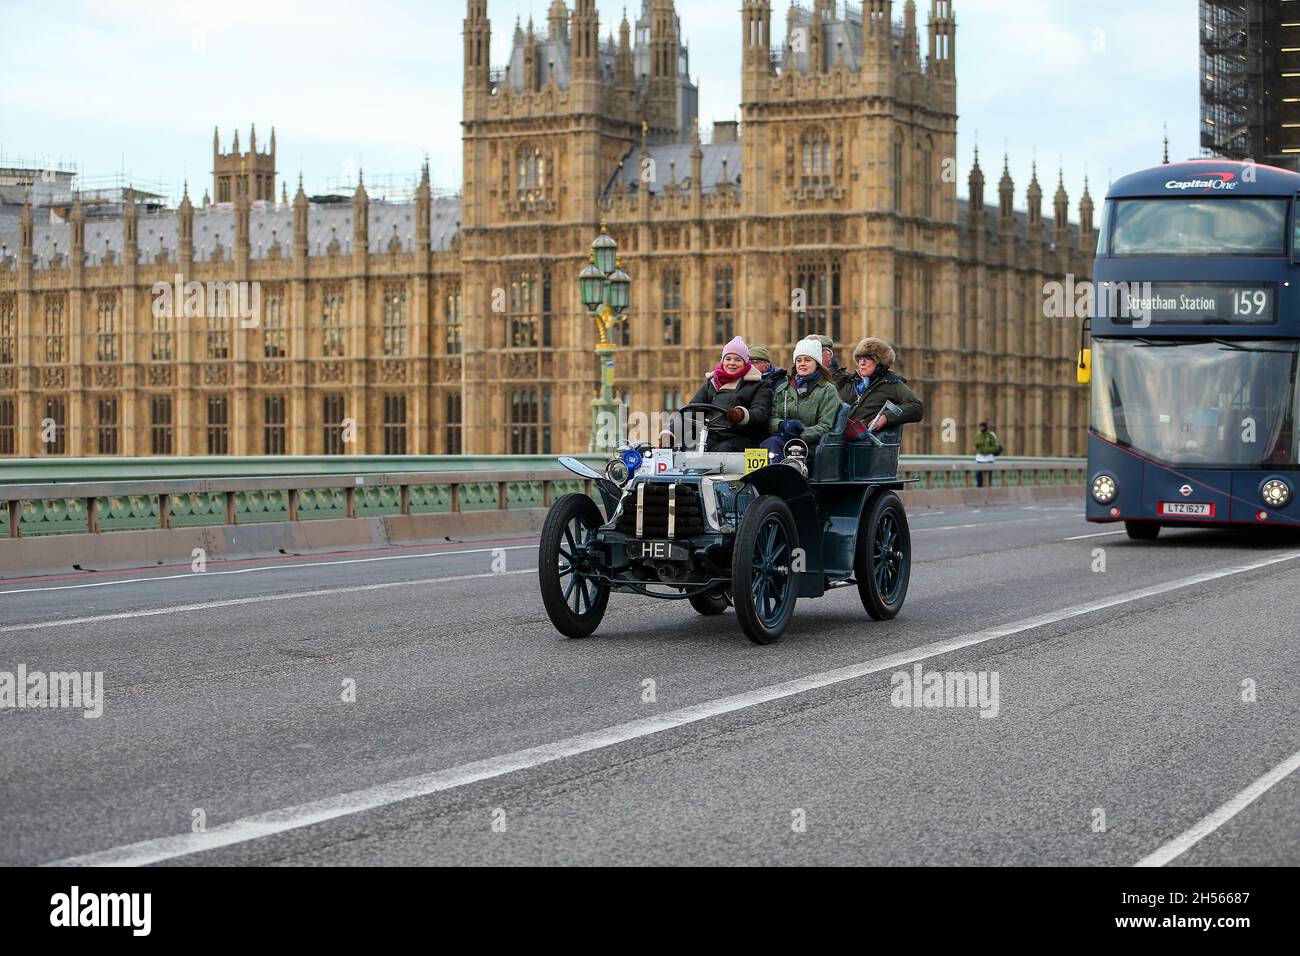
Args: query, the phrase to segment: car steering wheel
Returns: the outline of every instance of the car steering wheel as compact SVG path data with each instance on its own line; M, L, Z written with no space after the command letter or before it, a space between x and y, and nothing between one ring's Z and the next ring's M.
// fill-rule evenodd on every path
M708 403L690 403L680 408L678 414L684 415L690 413L701 413L706 415L706 426L711 426L716 418L725 418L727 411Z

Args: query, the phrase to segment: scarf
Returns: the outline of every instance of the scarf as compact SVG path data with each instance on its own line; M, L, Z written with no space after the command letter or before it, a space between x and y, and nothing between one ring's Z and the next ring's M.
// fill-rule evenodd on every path
M868 377L861 377L859 382L855 386L855 391L858 396L861 396L870 384L871 379Z
M711 374L715 389L719 389L724 386L743 378L749 372L752 367L751 363L747 362L744 366L734 374L726 372L721 363L715 368Z
M801 390L810 388L817 383L821 376L821 370L817 369L807 377L796 375L794 380L796 389Z

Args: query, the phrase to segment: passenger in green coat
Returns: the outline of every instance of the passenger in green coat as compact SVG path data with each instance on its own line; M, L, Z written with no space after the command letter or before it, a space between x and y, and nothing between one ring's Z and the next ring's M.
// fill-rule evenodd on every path
M763 443L780 461L787 440L799 438L807 443L811 453L819 440L834 428L841 404L836 390L826 376L826 371L822 364L822 348L817 340L803 340L796 345L794 356L794 375L777 386L772 399L772 412L769 425L774 435Z
M924 412L923 403L908 386L906 379L891 369L897 357L894 350L885 340L869 337L859 342L853 353L858 372L841 388L840 396L852 406L845 431L845 441L863 441L869 433L905 423L921 422ZM883 406L891 401L900 411L886 413Z

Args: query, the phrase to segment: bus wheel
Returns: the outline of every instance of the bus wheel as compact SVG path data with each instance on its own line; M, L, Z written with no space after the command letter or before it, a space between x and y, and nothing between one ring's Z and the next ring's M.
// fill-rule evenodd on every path
M1160 535L1161 525L1154 522L1125 521L1125 529L1129 538L1133 540L1149 541L1154 540Z

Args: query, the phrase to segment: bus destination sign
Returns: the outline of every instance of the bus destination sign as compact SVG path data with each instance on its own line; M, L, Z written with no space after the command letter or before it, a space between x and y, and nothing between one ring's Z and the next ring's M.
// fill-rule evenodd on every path
M1138 325L1268 325L1277 322L1275 285L1250 284L1155 282L1122 284L1120 295L1114 297L1117 313L1116 322Z

